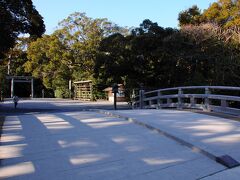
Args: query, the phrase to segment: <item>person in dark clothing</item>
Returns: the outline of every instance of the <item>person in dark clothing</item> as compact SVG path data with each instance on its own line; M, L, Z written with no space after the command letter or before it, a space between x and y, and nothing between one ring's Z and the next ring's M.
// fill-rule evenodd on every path
M13 96L14 107L16 108L18 104L19 99L18 96Z

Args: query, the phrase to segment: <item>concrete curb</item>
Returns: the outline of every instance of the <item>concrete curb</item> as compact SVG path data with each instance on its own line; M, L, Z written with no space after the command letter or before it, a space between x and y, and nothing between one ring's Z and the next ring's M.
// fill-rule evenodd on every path
M103 110L92 109L88 109L87 111L98 112L96 113L104 114L108 116L113 117L120 118L133 123L139 125L148 129L152 131L154 131L161 135L162 135L180 144L189 148L194 152L200 153L201 154L218 163L228 168L232 168L236 167L240 165L240 163L235 160L229 156L227 155L219 156L219 157L207 151L188 142L184 140L166 132L160 129L147 124L140 121L136 119L127 117L121 115L115 114L109 111ZM227 156L228 156L228 158L224 158Z

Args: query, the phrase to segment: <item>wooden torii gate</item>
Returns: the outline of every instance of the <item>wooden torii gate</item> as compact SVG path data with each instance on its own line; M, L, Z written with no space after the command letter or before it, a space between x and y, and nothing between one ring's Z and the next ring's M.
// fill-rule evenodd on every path
M32 76L7 76L6 78L11 80L11 97L15 96L14 95L14 83L17 82L24 82L31 83L31 96L33 99L34 95L34 80Z

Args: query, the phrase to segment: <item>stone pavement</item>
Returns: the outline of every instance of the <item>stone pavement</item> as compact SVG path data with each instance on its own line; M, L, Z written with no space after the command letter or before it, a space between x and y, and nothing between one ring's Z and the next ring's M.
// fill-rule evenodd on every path
M19 107L15 112L12 108L12 103L8 101L0 105L0 114L6 115L0 147L0 179L21 180L41 180L50 179L57 180L74 179L93 180L116 180L120 179L127 180L142 180L195 179L213 180L222 179L239 179L240 173L240 167L229 169L213 160L199 150L200 149L216 156L228 155L240 162L240 156L238 152L240 145L240 122L231 120L183 111L167 110L127 110L111 111L111 104L104 102L98 103L82 102L67 100L29 100L20 102ZM125 118L121 118L104 114L103 112L120 116ZM92 111L83 111L86 109L95 109ZM96 110L97 108L107 109L109 110ZM127 105L122 105L124 110ZM152 128L159 130L155 132ZM10 109L6 113L5 109Z
M86 101L73 100L69 99L46 98L35 98L33 99L20 99L19 103L18 104L17 109L14 109L14 105L11 99L5 99L5 101L4 102L0 102L0 114L18 113L41 112L49 112L58 111L62 112L67 111L78 111L86 109L98 109L113 110L113 103L108 101L98 101L94 102ZM118 109L131 109L131 107L125 102L118 102L117 105L118 105Z
M106 112L109 114L121 116L123 118L139 123L144 126L145 125L158 130L162 133L165 133L170 136L177 139L177 141L181 140L188 145L192 146L192 149L202 150L216 157L227 155L231 156L235 160L240 161L240 156L239 152L240 144L240 122L238 121L222 118L201 114L183 111L165 110L136 110L132 111L118 111ZM210 180L227 179L236 180L240 179L240 167L236 167L232 169L227 169L221 172L217 173L207 176L203 179Z
M113 112L116 114L126 116L160 129L164 132L167 132L174 136L179 138L200 148L216 156L229 155L235 159L240 162L240 155L239 151L240 147L240 122L232 120L200 114L189 112L184 111L168 110L137 110L131 111L125 110L127 111L119 111Z

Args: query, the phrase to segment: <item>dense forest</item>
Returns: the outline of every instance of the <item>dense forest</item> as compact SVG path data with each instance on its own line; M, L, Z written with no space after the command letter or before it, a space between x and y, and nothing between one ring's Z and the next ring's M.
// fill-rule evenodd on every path
M94 19L89 17L84 13L73 13L59 23L57 30L50 35L42 35L45 28L41 17L34 8L30 9L32 15L35 19L35 26L31 26L24 31L20 28L15 31L12 39L0 39L0 42L11 41L7 47L2 47L5 43L1 43L1 56L0 77L2 91L7 92L7 84L5 77L8 73L11 75L30 75L37 79L36 95L40 94L41 89L45 89L49 96L62 97L69 97L69 81L92 80L94 84L94 93L96 98L100 97L102 91L105 87L110 86L114 83L122 83L130 93L141 85L148 89L193 85L215 85L240 86L240 1L224 0L219 0L211 4L208 9L201 10L195 5L179 13L179 29L168 28L164 28L148 19L143 20L139 27L132 28L120 27L114 23L104 19ZM29 37L16 38L21 33L30 33ZM40 31L36 31L37 26L41 26ZM12 27L6 27L6 31ZM1 10L1 14L6 13Z

